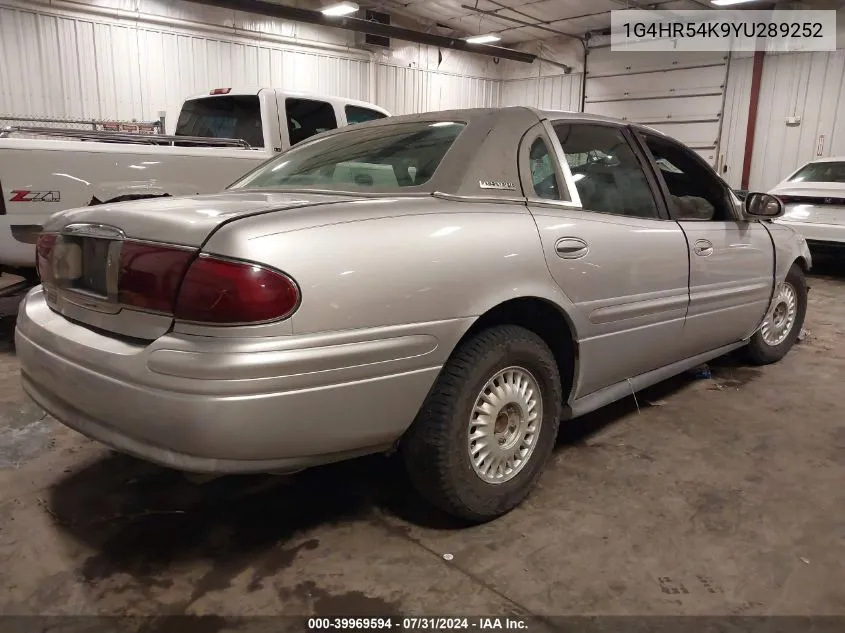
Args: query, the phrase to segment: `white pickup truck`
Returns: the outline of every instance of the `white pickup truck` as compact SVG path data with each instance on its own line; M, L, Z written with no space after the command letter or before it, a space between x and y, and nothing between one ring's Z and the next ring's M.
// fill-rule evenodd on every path
M36 238L44 221L53 213L70 208L142 198L218 192L268 158L313 135L333 128L389 116L388 112L372 104L346 99L287 92L273 89L240 89L220 88L184 101L173 135L131 135L107 132L25 128L0 130L0 271L31 277L34 271Z

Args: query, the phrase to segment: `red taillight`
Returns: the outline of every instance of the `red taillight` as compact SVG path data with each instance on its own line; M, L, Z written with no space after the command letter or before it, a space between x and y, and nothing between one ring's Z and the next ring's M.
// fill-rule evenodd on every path
M217 88L212 90L211 90L209 94L214 95L229 94L231 90L231 88Z
M121 304L172 314L180 283L196 251L126 240L121 249L118 295Z
M291 315L298 305L300 297L298 288L292 280L282 273L247 262L237 262L203 255L192 263L182 283L175 309L175 318L184 320L214 324L256 323L282 319Z
M43 283L47 283L51 282L53 277L52 270L52 258L53 252L57 239L57 234L51 233L41 233L38 237L36 245L36 267L39 277Z

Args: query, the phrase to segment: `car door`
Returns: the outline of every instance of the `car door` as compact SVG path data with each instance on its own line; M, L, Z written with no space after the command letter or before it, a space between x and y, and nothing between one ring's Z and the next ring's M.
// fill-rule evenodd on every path
M671 215L677 220L687 239L690 263L690 299L684 331L683 344L687 355L707 352L748 338L761 324L772 296L774 281L774 246L769 232L760 221L745 218L727 186L699 156L678 142L655 133L638 131L637 136L653 164Z
M573 319L579 334L579 381L574 391L577 398L680 359L673 343L682 335L688 300L688 257L685 237L678 224L670 220L658 196L654 176L644 168L646 160L632 142L632 137L624 127L576 120L560 120L541 124L524 138L520 156L522 177L530 209L536 221L550 273L574 306Z

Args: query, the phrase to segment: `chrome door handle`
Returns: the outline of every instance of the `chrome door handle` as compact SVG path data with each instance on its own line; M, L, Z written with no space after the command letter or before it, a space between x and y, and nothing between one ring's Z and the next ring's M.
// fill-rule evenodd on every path
M696 255L705 257L710 255L714 252L713 244L709 240L701 239L694 242L693 249Z
M565 259L576 259L584 256L589 252L588 244L583 240L579 238L560 238L555 245L555 250L558 256Z

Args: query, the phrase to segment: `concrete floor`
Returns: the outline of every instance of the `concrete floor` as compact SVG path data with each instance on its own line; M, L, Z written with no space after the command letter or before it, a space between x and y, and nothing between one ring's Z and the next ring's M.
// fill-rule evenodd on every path
M396 461L380 456L308 471L292 478L246 477L191 484L180 475L113 453L58 425L26 401L20 389L9 323L0 337L0 611L5 614L425 614L794 614L845 615L845 369L845 266L829 267L813 278L806 337L782 363L762 369L744 367L728 357L713 364L713 380L682 376L639 395L639 409L632 398L566 426L538 489L521 508L488 525L463 529L416 498Z

